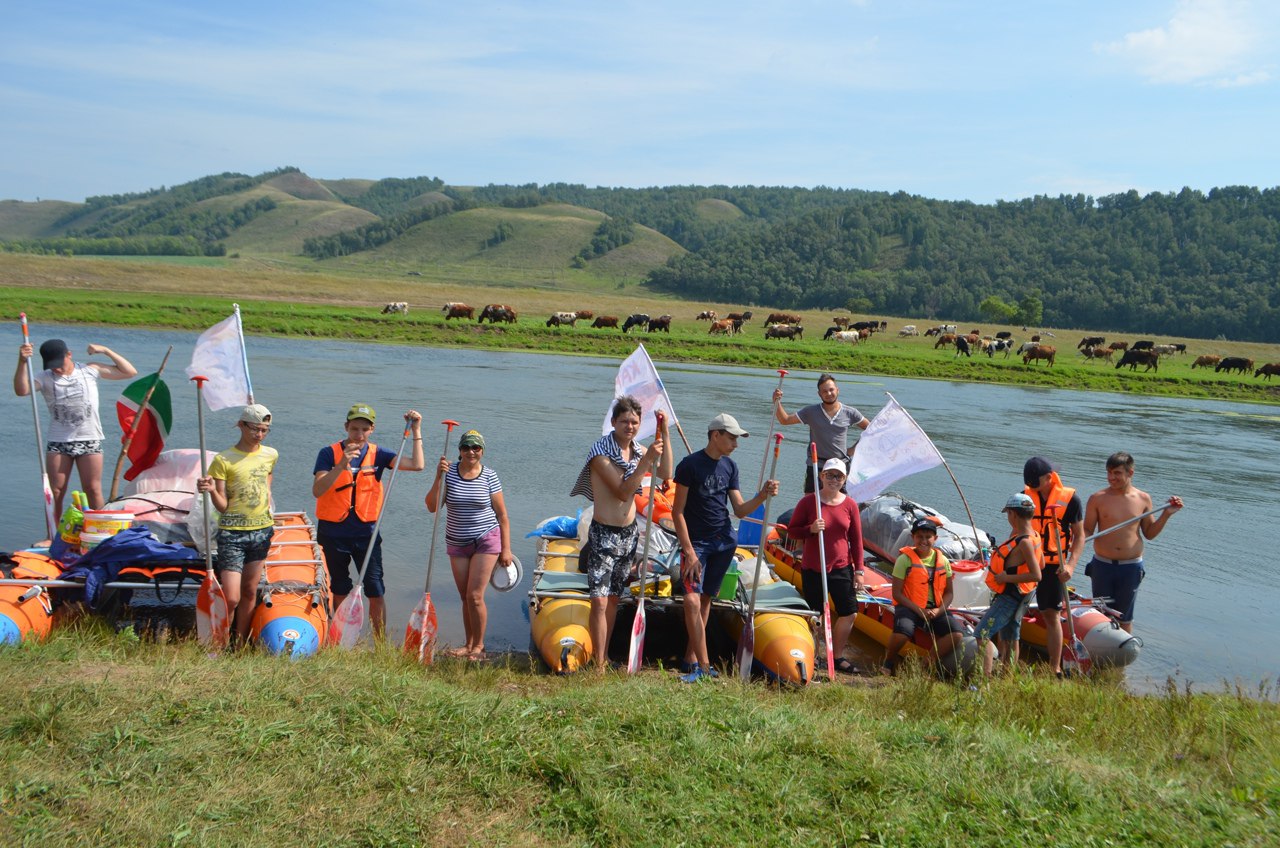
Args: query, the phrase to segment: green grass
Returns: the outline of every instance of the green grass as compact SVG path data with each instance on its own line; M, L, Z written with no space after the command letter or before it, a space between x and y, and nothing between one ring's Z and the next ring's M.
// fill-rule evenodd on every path
M515 662L490 668L446 661L424 670L391 649L369 653L332 651L296 664L254 654L211 659L193 644L156 645L85 624L56 632L50 643L0 651L0 812L0 830L8 843L48 845L657 845L796 845L1007 846L1012 844L1273 846L1280 837L1280 751L1274 691L1134 696L1110 684L1063 684L1030 674L972 689L907 674L886 685L822 686L783 692L727 681L686 688L662 671L561 679L532 674Z

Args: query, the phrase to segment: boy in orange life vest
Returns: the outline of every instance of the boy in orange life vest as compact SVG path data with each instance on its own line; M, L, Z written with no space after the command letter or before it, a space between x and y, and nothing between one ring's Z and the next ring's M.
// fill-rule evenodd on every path
M384 497L382 481L383 470L396 467L396 453L369 441L377 414L368 404L355 404L348 411L345 424L346 438L320 450L314 468L313 494L317 499L317 541L324 552L336 608L354 588L350 565L359 570L370 544L374 545L363 581L375 638L384 637L386 614L380 534L378 539L371 539ZM412 458L400 461L399 470L420 472L425 466L420 413L411 409L405 415L411 428Z
M991 675L994 664L994 649L990 640L995 634L1003 665L1018 661L1021 622L1030 604L1033 590L1040 579L1043 556L1041 538L1031 525L1035 510L1034 502L1026 493L1018 492L1009 497L1003 509L1011 527L1011 537L993 551L986 581L994 596L988 609L978 624L976 635L983 652L983 674Z
M959 625L945 612L953 597L952 569L945 555L933 547L938 526L928 518L919 518L912 525L913 546L902 548L893 569L892 582L893 600L896 606L894 628L887 647L882 674L894 675L900 651L913 637L917 627L926 627L933 634L930 641L932 657L936 662L951 654L962 640Z
M1084 548L1084 506L1074 488L1064 486L1056 470L1046 458L1035 455L1024 464L1024 491L1033 501L1035 508L1032 525L1041 537L1043 548L1042 578L1037 586L1036 595L1040 619L1046 631L1046 647L1051 672L1062 677L1063 626L1060 611L1065 608L1067 601L1066 585L1078 564Z

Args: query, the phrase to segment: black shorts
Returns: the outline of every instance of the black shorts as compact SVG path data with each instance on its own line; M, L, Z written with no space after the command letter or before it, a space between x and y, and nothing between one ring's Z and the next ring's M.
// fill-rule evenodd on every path
M1043 575L1036 588L1036 596L1037 604L1040 610L1061 610L1066 596L1065 585L1059 576L1060 572L1058 564L1045 564Z
M895 611L893 632L906 636L910 641L918 627L926 627L926 621L913 610L899 604ZM927 625L935 637L944 637L951 633L963 632L962 627L950 614L944 614L928 621Z
M845 617L856 613L856 595L854 583L854 574L852 566L844 566L828 573L827 577L828 593L838 617ZM823 609L822 577L818 571L802 570L803 595L811 610L821 613Z

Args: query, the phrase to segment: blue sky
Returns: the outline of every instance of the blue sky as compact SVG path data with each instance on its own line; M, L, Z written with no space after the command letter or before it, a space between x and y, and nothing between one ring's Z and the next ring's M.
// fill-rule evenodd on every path
M7 5L0 40L0 198L81 200L86 196L149 189L228 170L252 174L290 164L317 178L437 176L452 184L569 182L608 186L699 184L838 186L987 202L1042 194L1171 191L1229 185L1280 186L1280 4L1271 0L993 0L965 3L928 0L751 0L478 2L220 2L47 2Z

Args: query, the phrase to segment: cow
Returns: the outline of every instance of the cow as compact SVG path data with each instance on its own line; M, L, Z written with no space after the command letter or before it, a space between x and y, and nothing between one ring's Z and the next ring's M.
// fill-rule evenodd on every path
M1011 331L1001 331L996 333L996 338L1002 340L1011 340L1013 335Z
M838 342L842 342L852 344L857 344L860 340L859 331L853 330L847 330L830 333L823 339L830 339Z
M797 324L786 324L779 323L770 325L766 328L764 338L767 339L775 338L798 339L802 338L803 328Z
M1198 367L1203 367L1207 368L1215 366L1222 360L1221 355L1209 354L1198 356L1191 367L1192 371Z
M1006 360L1010 355L1013 347L1013 341L1010 339L996 339L986 347L986 352L990 359L994 357L995 353L1003 351Z
M1030 341L1033 343L1040 343L1042 339L1041 335L1037 334L1032 335Z
M549 317L546 323L547 327L567 325L576 327L576 322L579 316L574 312L556 312Z
M1104 359L1110 362L1115 352L1113 349L1095 346L1081 350L1080 353L1087 359Z
M740 313L736 312L729 313L726 318L731 321L735 321L748 322L753 316L753 312L749 310Z
M924 337L932 337L940 335L942 331L940 325L928 328L924 333Z
M866 340L870 338L873 332L873 330L869 328L864 328L856 331L859 335L860 340Z
M1268 382L1273 375L1280 375L1280 362L1275 363L1270 363L1262 365L1254 374L1255 378L1264 375Z
M842 330L847 330L851 319L847 316L834 316L832 320L834 325Z
M1118 369L1128 364L1131 371L1135 371L1138 365L1146 365L1145 373L1155 369L1158 373L1159 356L1150 350L1136 350L1131 348L1125 352L1114 368Z
M913 325L906 325L901 328L898 333L899 337L918 336L919 334L916 326L912 324Z
M849 329L862 330L866 329L874 333L879 327L878 322L868 321L859 321L851 324Z
M1171 344L1155 345L1152 349L1158 356L1170 356L1176 353L1176 347Z
M1092 348L1105 344L1105 337L1101 336L1086 336L1077 345L1077 350Z
M708 330L708 334L719 334L730 335L734 333L733 322L727 319L721 319L712 322Z
M1028 364L1031 360L1042 359L1046 360L1049 366L1053 366L1056 355L1056 348L1048 345L1038 345L1034 348L1027 351L1023 354L1024 365Z
M1018 355L1021 356L1029 351L1039 347L1040 343L1039 341L1030 341L1022 344L1018 350Z
M409 311L409 306L407 302L391 302L384 305L380 314L398 314L407 315Z
M695 320L705 320L715 323L717 320L717 313L713 310L705 310L698 313Z
M939 336L935 342L935 350L942 347L954 345L957 337L954 333L946 333Z
M1181 354L1185 354L1187 346L1185 343L1175 343L1171 345L1175 350L1175 352Z
M1154 341L1148 340L1141 340L1134 342L1130 349L1133 350L1151 350L1155 345Z
M1128 349L1129 343L1126 341L1113 341L1108 346L1111 351L1123 351Z
M650 319L649 315L645 313L636 313L631 315L625 320L621 330L625 334L631 327L646 327Z
M592 310L578 310L574 313L577 319L582 320L590 320L595 316Z
M1242 357L1226 357L1219 362L1215 368L1215 372L1226 371L1237 371L1242 374L1246 374L1254 368L1254 360Z
M495 324L499 322L511 323L515 323L517 319L517 312L512 308L502 304L489 304L484 307L477 319L477 323L483 323L486 319Z
M609 316L603 315L596 318L591 326L594 328L618 328L618 318L615 316Z
M957 357L962 354L971 358L971 345L967 336L956 336L954 342L956 350L955 356Z
M463 319L461 318L471 319L473 316L473 307L460 302L448 302L441 308L446 321L454 318Z
M775 312L769 315L765 322L765 326L777 324L798 325L802 322L802 317L793 313Z
M880 321L878 327L878 331L883 331L887 330L888 326L888 321Z
M744 319L731 319L730 318L733 330L733 334L740 334L744 323Z
M651 333L660 330L669 334L672 315L665 314L647 321L647 332Z

